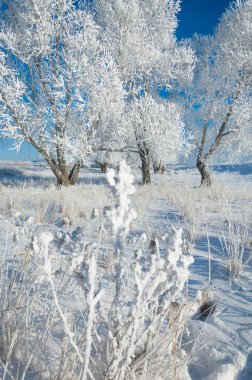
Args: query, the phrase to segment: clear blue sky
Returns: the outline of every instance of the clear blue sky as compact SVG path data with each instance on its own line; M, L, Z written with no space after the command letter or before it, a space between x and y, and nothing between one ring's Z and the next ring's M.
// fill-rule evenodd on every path
M181 11L178 16L179 22L179 26L177 30L177 35L178 39L192 36L195 32L202 34L212 34L215 27L221 15L229 6L234 1L230 0L182 0L181 5Z
M177 32L178 39L192 36L195 32L202 34L212 34L215 27L222 13L232 2L232 0L182 0L181 7L181 11L178 16L179 22L179 26ZM32 160L36 158L39 158L34 148L25 143L22 147L18 155L14 150L9 150L13 147L9 141L0 142L0 160Z

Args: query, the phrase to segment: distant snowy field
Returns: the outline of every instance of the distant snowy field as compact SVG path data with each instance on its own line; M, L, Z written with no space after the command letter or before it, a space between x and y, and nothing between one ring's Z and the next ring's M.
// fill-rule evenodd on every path
M40 184L48 186L50 184L55 184L55 178L50 170L47 166L44 161L37 161L31 162L27 161L17 162L0 160L0 174L1 184L6 185L12 185L25 183L34 184ZM216 185L227 184L247 184L251 183L252 175L252 163L242 164L222 164L213 166L213 177ZM176 165L167 165L167 175L176 172L177 181L190 185L188 184L198 185L200 180L199 174L196 168ZM82 169L79 178L79 184L98 184L106 182L104 175L100 175L100 171L97 167L92 169ZM163 176L156 175L152 178L154 179L158 176L158 182ZM135 173L140 182L140 173L136 172ZM167 180L171 180L169 176ZM187 177L189 174L189 180Z
M80 379L82 353L84 363L88 354L91 358L87 379L102 379L103 368L96 369L99 349L94 346L102 343L106 329L99 323L98 336L88 335L89 312L92 304L85 294L90 294L91 282L85 277L92 263L92 255L88 253L88 269L83 261L83 253L95 250L100 281L94 285L105 289L101 296L102 314L104 318L108 315L113 292L113 247L111 224L107 212L114 204L106 177L96 168L82 169L78 186L70 188L56 188L54 177L43 162L18 162L0 161L0 239L1 281L0 310L1 314L0 333L0 379ZM189 267L189 279L184 289L174 300L180 307L179 315L168 314L166 329L177 329L166 344L171 346L169 363L156 358L151 365L144 364L133 374L125 375L125 379L214 380L252 380L252 165L247 164L230 166L225 164L213 168L214 186L210 189L199 188L200 176L195 168L169 166L164 174L153 175L152 184L144 187L140 185L140 173L134 169L136 191L130 198L137 215L125 240L126 265L139 250L145 252L143 269L147 274L149 266L145 263L159 244L161 254L167 247L172 250L173 228L183 227L184 248L195 260ZM131 307L127 297L131 299L134 292L130 287L131 279L130 274L124 292L125 310ZM49 256L55 289L54 295L46 267L46 261L39 253ZM60 303L58 308L54 298L55 293L59 296ZM93 343L88 351L90 337Z

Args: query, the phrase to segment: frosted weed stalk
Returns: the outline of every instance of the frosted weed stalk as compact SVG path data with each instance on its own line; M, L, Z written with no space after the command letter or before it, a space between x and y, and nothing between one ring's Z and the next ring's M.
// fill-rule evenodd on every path
M171 366L166 367L174 352L174 339L177 340L184 328L185 319L181 320L176 319L176 332L169 324L169 316L172 302L180 295L188 276L188 267L193 261L192 256L182 253L182 229L175 230L174 249L162 253L156 240L156 252L147 257L146 253L138 250L130 260L126 260L124 244L131 223L136 217L135 211L129 208L129 195L133 194L135 190L133 186L133 177L124 161L120 164L120 171L118 181L116 181L114 171L108 172L108 181L113 190L116 201L116 206L110 213L115 239L115 248L116 262L115 267L116 289L110 313L112 322L108 325L110 341L108 354L109 360L106 375L109 379L140 378L158 379L165 374L166 378L174 378L174 371L170 374ZM123 299L123 292L130 283L133 288L130 299L127 300L127 308ZM148 268L143 264L144 260L149 260Z

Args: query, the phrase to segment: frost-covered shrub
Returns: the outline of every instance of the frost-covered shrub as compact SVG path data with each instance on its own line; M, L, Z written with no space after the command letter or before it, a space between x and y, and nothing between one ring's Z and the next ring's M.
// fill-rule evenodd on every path
M13 268L16 276L1 278L8 288L8 298L1 305L1 312L11 304L14 311L14 319L4 321L13 327L12 338L4 341L5 355L1 355L2 365L2 372L7 371L15 378L29 379L28 372L35 374L33 378L54 379L130 379L135 378L162 379L187 378L186 357L180 347L180 338L186 323L186 310L183 298L183 289L189 273L188 267L193 261L192 256L183 251L182 229L173 230L174 238L173 247L168 246L167 241L153 240L152 249L132 250L132 244L128 244L126 238L137 215L130 205L130 196L135 193L134 179L127 164L122 160L118 176L112 169L106 174L113 196L113 203L106 213L106 221L101 227L99 236L93 241L85 241L85 231L79 227L72 231L61 228L34 232L30 245L27 230L23 229L19 243L24 246L24 252L14 255ZM102 238L104 231L111 238L104 254ZM6 257L3 267L7 268L9 263ZM15 352L11 348L15 344ZM108 217L111 223L108 227Z

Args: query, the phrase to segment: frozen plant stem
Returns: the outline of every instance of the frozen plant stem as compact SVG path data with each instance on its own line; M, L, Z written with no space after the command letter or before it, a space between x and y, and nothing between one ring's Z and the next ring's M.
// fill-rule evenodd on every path
M89 366L92 344L92 334L93 326L95 318L95 307L101 296L102 292L101 290L95 297L95 282L97 266L96 261L96 256L91 251L88 264L89 291L87 296L88 312L87 328L86 335L86 345L84 363L84 367L82 376L82 380L86 380L88 374L93 378L89 370Z
M209 263L208 267L209 271L208 272L208 278L209 276L208 280L209 284L211 283L211 252L210 241L208 232L208 228L206 231L207 238L208 250L208 265Z
M109 214L112 223L115 241L115 247L116 263L115 268L116 284L115 295L112 309L112 345L114 348L114 355L108 369L109 378L120 378L124 373L126 366L120 367L119 363L121 363L123 351L122 347L118 346L119 342L118 331L119 327L122 322L121 299L121 291L123 280L123 276L124 270L123 266L124 244L125 239L129 231L130 225L136 217L136 212L129 207L130 203L129 196L135 192L135 188L133 185L134 178L130 171L130 169L124 160L120 162L120 166L118 180L116 180L114 170L108 171L107 176L108 182L112 189L116 202L116 204ZM126 336L126 341L128 340L128 336ZM127 363L128 356L125 359ZM132 333L134 336L134 331Z
M108 327L110 340L108 359L108 365L105 379L121 380L129 375L136 379L136 371L140 370L147 374L148 369L156 362L156 358L159 352L164 350L167 355L171 355L170 346L173 336L170 331L162 333L159 327L165 323L164 319L169 306L183 290L185 283L188 279L188 267L193 261L192 255L184 255L183 248L182 229L174 230L174 249L167 249L166 255L160 256L158 240L156 238L156 253L151 255L150 259L151 263L147 272L143 271L142 264L144 253L140 251L136 252L133 262L128 267L125 258L125 239L132 221L135 217L135 212L129 209L129 196L134 192L133 179L126 164L123 160L120 165L119 178L115 179L115 172L112 170L108 172L107 177L114 194L116 204L109 214L113 226L116 261L115 266L115 293L110 312L111 322ZM122 292L125 274L131 276L134 287L134 293L130 309L127 314L122 301ZM176 331L176 340L183 329L184 323ZM156 338L159 333L160 335L158 342ZM142 351L138 353L140 346Z
M69 338L70 343L75 351L81 363L83 364L84 360L76 343L74 339L74 334L71 330L68 324L67 319L62 310L60 306L59 302L52 277L51 264L48 254L48 246L50 242L53 238L51 234L47 232L42 232L37 239L37 243L34 247L36 252L36 248L40 248L39 250L44 256L44 270L47 276L47 280L51 286L54 302L63 323L64 327L66 333Z
M134 178L130 171L130 169L124 160L120 163L119 177L116 182L114 169L109 170L107 174L107 178L115 197L116 204L109 214L111 219L115 238L115 245L116 265L115 269L116 277L116 292L114 302L114 315L112 319L116 324L120 323L120 307L121 289L123 273L123 267L122 263L124 247L124 242L130 227L131 222L136 218L136 212L132 209L129 208L130 201L129 196L135 192L135 188L133 185Z

